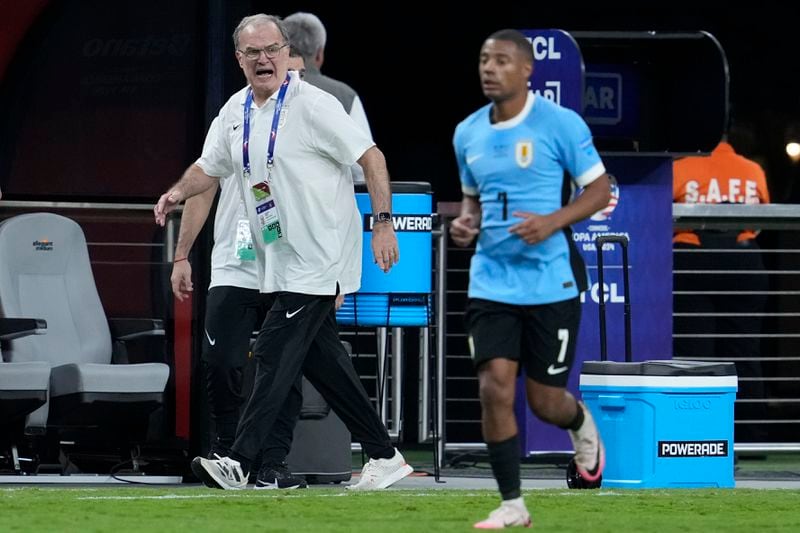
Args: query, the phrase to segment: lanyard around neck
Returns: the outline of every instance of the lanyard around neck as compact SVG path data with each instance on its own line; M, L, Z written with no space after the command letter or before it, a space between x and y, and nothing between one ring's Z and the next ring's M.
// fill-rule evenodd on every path
M276 101L268 145L267 152L267 165L268 175L274 164L274 149L278 131L278 127L281 111L290 80L288 72L286 78L280 87ZM251 108L253 101L253 92L251 87L248 87L243 113L243 141L242 145L243 165L243 172L246 179L250 177L251 171L249 155L250 120Z

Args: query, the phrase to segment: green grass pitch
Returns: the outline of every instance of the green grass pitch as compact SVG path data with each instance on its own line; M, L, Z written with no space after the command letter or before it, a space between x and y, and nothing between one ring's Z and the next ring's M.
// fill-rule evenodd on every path
M424 533L471 530L472 523L483 518L499 504L496 492L487 490L391 490L374 493L347 494L341 487L292 491L222 491L193 487L156 488L131 486L116 488L0 488L0 532L124 532L133 531L195 533L200 532L260 532L264 531L309 532L401 532ZM615 490L571 491L566 489L526 490L524 494L536 528L541 531L602 533L635 532L800 532L800 490Z

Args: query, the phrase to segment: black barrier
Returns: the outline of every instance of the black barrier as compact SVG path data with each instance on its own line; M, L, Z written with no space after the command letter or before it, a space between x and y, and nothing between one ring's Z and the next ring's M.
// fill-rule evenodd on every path
M672 155L684 153L709 152L717 145L725 129L729 113L729 72L727 59L720 44L714 36L706 32L578 32L570 32L577 42L585 63L584 117L592 130L597 148L605 152L668 152Z

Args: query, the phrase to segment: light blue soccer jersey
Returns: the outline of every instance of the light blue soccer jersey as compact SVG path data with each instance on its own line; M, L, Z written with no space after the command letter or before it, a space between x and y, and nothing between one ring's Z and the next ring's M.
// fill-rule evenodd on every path
M530 305L556 302L575 297L586 288L586 271L583 263L569 239L570 231L559 231L544 241L533 245L527 244L518 236L508 231L511 226L524 220L511 215L515 210L545 215L561 209L565 170L578 186L586 186L606 172L593 143L591 133L582 118L576 113L529 92L525 108L516 118L496 124L490 122L491 104L484 106L461 122L455 130L454 145L464 195L477 196L481 204L482 220L476 252L471 261L469 292L470 297L518 305Z

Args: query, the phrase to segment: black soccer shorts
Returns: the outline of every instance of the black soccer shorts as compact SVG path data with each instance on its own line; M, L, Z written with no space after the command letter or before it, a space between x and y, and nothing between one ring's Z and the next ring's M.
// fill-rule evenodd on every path
M574 360L581 309L580 301L578 297L564 301L537 305L512 305L480 299L470 299L467 308L466 319L471 355L476 368L488 360L500 357L518 361L528 377L540 383L558 387L566 387L571 367Z

